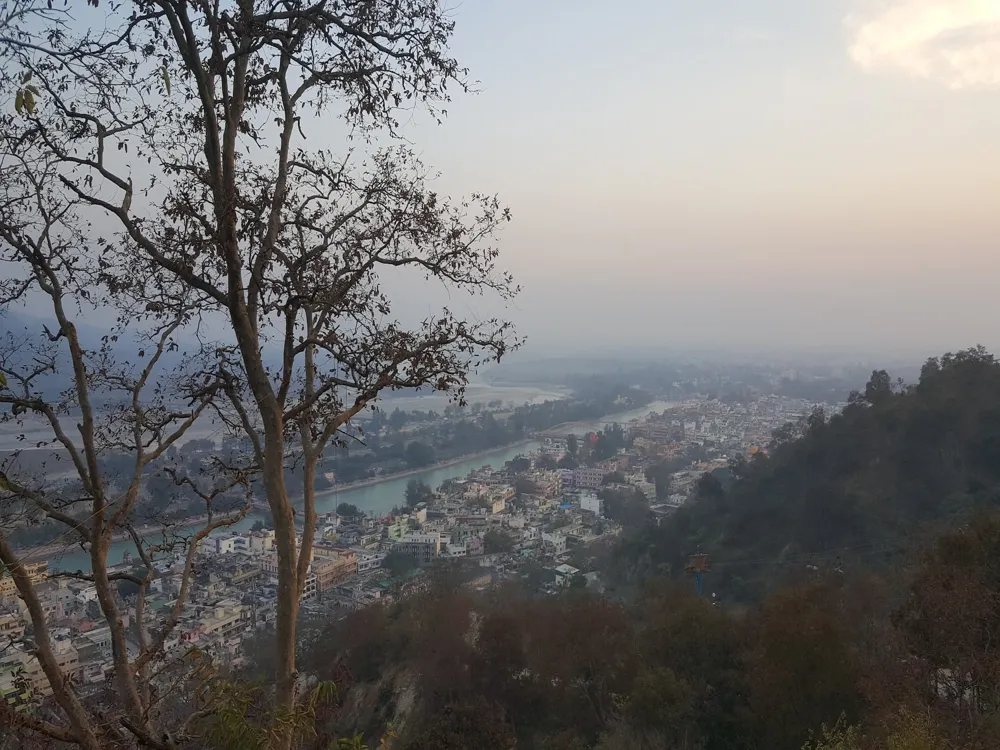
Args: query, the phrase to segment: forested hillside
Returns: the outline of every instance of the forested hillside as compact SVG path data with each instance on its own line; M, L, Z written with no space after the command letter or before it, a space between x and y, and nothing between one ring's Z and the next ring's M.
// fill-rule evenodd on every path
M698 551L709 553L713 568L705 586L732 601L751 602L788 574L815 568L880 568L938 525L962 520L975 510L1000 504L1000 366L991 354L979 348L927 361L917 384L905 386L877 370L863 392L853 393L844 412L828 419L818 410L801 427L801 439L792 439L797 429L779 430L768 453L731 465L735 481L725 488L713 481L701 481L696 499L658 527L648 528L620 543L614 570L619 580L634 583L648 574L682 570L687 556Z
M338 684L338 700L315 721L316 741L302 746L325 749L332 737L352 736L374 748L389 733L393 750L465 750L471 748L552 750L986 750L998 747L1000 727L995 719L1000 671L993 644L1000 633L1000 602L996 560L1000 554L1000 520L985 517L929 543L902 578L889 583L868 573L818 573L781 587L750 608L736 609L715 605L686 587L661 579L647 582L635 598L625 602L581 589L541 598L513 583L481 594L449 583L446 576L436 577L426 594L391 604L376 604L319 627L303 646L303 660L318 677Z

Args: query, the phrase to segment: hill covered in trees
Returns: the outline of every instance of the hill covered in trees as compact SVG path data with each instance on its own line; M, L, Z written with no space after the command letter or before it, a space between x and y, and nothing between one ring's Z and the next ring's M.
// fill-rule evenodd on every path
M500 585L476 590L462 584L455 566L433 567L421 593L354 611L339 620L314 623L299 649L312 677L337 686L336 697L315 714L303 747L327 747L334 737L353 737L356 748L391 738L388 746L404 750L484 748L555 750L986 750L1000 745L1000 663L993 648L1000 633L1000 461L1000 363L978 348L927 362L918 383L907 387L878 370L842 413L828 419L821 411L776 432L768 455L733 463L728 476L704 475L694 501L658 527L640 512L611 554L580 548L581 557L603 558L610 578L629 585L601 593L583 585L540 597L529 565ZM705 588L721 592L718 600L696 596L692 584L677 582L688 554L700 549L713 559ZM267 675L268 648L262 648L255 668Z
M682 571L688 554L709 553L713 568L705 586L732 601L751 602L787 575L813 568L878 569L893 560L936 525L961 521L977 510L1000 505L1000 365L990 353L978 348L929 360L922 369L918 383L907 386L876 370L863 392L854 392L842 413L829 418L819 409L801 424L776 431L768 454L731 463L734 480L726 486L704 477L694 500L658 527L647 527L620 542L613 568L617 580L634 583L651 574Z
M992 647L1000 626L1000 585L995 566L1000 554L1000 522L994 514L928 543L904 577L891 583L867 573L816 572L781 587L749 608L716 606L687 587L662 578L648 581L628 602L574 586L555 596L537 597L514 581L481 593L456 585L446 570L437 571L426 592L397 602L371 605L335 622L320 623L303 648L303 660L319 679L337 683L337 699L315 718L315 740L302 747L327 747L331 737L352 736L372 748L390 732L393 750L464 750L468 748L563 750L987 750L1000 742L996 713L1000 666Z

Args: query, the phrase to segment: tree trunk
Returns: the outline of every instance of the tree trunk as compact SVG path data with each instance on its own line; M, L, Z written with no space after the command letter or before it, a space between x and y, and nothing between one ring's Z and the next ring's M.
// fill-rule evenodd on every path
M97 544L91 542L91 563L94 582L100 606L110 629L111 636L113 664L120 694L130 718L140 727L147 728L137 686L129 661L124 624L117 606L115 590L108 579L107 566L107 557L110 547L101 534Z
M60 668L53 652L43 609L29 577L19 559L4 537L0 533L0 559L13 579L17 589L27 608L34 630L34 637L36 648L36 655L53 691L53 697L65 713L80 747L86 750L102 750L102 746L91 725L87 714L82 704L67 683L67 679Z
M273 425L265 428L264 462L262 467L263 481L274 524L278 561L278 584L276 616L276 707L280 710L294 709L295 697L295 637L299 598L299 585L296 567L297 561L296 533L293 511L284 481L284 440L280 429L275 433ZM291 734L282 738L281 746L290 747Z

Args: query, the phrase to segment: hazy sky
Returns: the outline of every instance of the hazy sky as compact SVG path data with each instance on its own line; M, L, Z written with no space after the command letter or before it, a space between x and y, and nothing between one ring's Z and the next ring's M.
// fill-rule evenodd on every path
M498 192L515 217L502 236L503 264L525 288L514 308L505 312L530 339L525 355L606 350L611 345L794 350L832 347L881 352L937 353L983 343L1000 352L1000 44L1000 0L531 0L464 0L455 6L454 54L480 83L478 96L457 94L441 127L416 113L403 130L427 163L443 173L436 185L441 193ZM435 290L388 282L404 316L432 314L444 297ZM341 126L322 122L306 145L345 148ZM496 314L496 306L453 296L448 303L472 317Z
M957 348L977 342L1000 345L1000 137L1000 0L620 0L614 3L579 0L467 0L456 6L455 54L481 84L479 96L457 96L440 128L417 116L407 131L428 163L442 170L442 192L497 191L513 209L514 221L503 235L504 262L526 289L512 315L531 338L530 352L603 346L606 341L790 347L856 343L866 348Z

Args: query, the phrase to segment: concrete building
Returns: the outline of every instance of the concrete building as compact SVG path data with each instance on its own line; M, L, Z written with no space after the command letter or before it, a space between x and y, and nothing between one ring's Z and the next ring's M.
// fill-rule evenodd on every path
M48 561L23 562L22 564L24 569L31 581L31 583L36 585L47 579L48 575ZM8 575L4 575L0 580L0 597L9 597L16 596L17 590L12 576Z
M260 530L262 531L250 532L249 537L249 547L248 552L252 555L261 555L269 553L273 549L275 534L274 530Z
M8 672L15 675L15 686L20 685L19 694L24 694L24 686L30 686L30 695L35 698L43 698L51 696L53 692L48 680L36 657L28 652L19 644L10 644L0 657L0 672ZM70 680L75 681L80 673L80 661L78 652L69 637L57 637L52 639L52 649L61 672Z
M214 552L218 555L222 555L235 553L238 547L242 547L241 538L237 535L231 535L233 536L215 537L213 541L215 546Z
M555 582L557 586L567 586L575 575L581 572L576 568L566 564L557 566L554 570L555 576Z
M603 501L595 492L586 492L580 495L580 506L581 510L593 513L599 517L603 517Z
M358 567L356 555L352 550L330 550L321 547L316 549L311 568L316 577L316 587L318 593L322 593L335 587L356 574Z
M15 612L0 613L0 642L6 644L12 641L17 641L23 636L25 629L23 620L19 613Z
M541 535L544 548L553 555L558 555L562 554L566 551L567 545L566 536L561 533L556 532L552 533L544 532Z
M440 554L441 548L440 535L436 533L431 534L411 533L406 536L392 548L414 557L422 564L428 563Z
M386 555L384 553L365 550L356 554L357 573L361 574L381 567Z
M603 479L606 473L610 473L604 468L600 467L579 467L573 471L574 479L574 485L581 488L596 489L602 486Z

